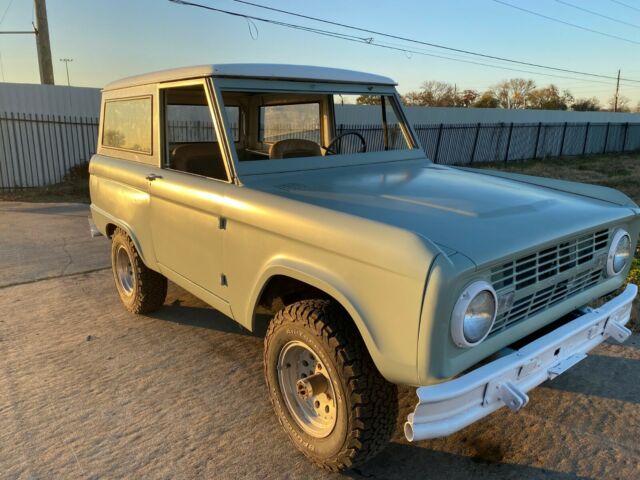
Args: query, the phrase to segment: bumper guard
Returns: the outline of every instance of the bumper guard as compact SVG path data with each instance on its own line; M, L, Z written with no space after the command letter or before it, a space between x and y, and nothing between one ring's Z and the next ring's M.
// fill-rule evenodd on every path
M585 358L588 352L610 337L621 343L627 339L632 332L624 326L629 321L633 302L639 288L630 283L622 293L597 309L587 309L584 314L523 347L457 378L440 384L418 388L416 392L419 400L414 412L409 415L404 430L407 440L412 441L441 437L454 433L506 405L513 411L518 411L528 403L529 399L526 393L547 380L555 378Z

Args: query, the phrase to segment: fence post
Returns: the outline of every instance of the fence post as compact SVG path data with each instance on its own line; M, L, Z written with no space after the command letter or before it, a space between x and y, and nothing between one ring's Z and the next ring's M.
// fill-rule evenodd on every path
M602 154L606 153L606 150L608 141L610 125L610 121L609 123L608 121L605 134L604 144Z
M566 133L568 122L565 122L563 128L560 145L560 151L558 156L561 157L563 153L564 148L564 144L566 135Z
M586 150L588 138L590 123L591 122L587 122L586 127L584 140L583 145L583 149L582 153L583 157L586 153Z
M3 114L0 114L0 145L3 147L0 151L0 189L5 188L9 188L8 160L9 156L6 153L5 146L5 142L3 130L2 126L4 121ZM3 173L3 165L5 166L4 170L7 172L6 177Z
M434 155L434 163L437 163L438 155L440 147L441 136L443 128L443 124L441 123L440 122L436 143L436 149Z
M473 164L477 147L478 138L479 136L479 132L481 127L481 123L479 122L478 121L476 128L472 150L471 154L470 163L471 164Z
M624 132L623 137L621 153L626 151L626 143L629 125L629 122L628 122L624 124Z
M537 153L539 144L540 134L541 134L542 122L539 122L538 124L538 128L536 138L533 156L534 161L537 157Z
M508 156L511 142L513 127L514 123L512 121L509 128L507 143L504 160L505 164L508 160Z

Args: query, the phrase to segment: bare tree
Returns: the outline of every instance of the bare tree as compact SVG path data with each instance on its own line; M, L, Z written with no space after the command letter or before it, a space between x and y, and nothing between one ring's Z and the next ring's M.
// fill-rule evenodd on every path
M357 97L356 102L359 105L379 105L381 104L381 100L380 96L376 95L359 95L361 96Z
M455 86L445 82L435 81L426 81L421 86L419 91L408 92L403 99L404 103L408 105L417 106L448 107L452 107L457 106L457 96Z
M615 96L608 99L608 106L610 111L625 112L631 112L630 103L630 99L625 96L619 96L617 102L617 109L616 106L616 101Z
M475 90L470 89L466 89L459 94L456 100L457 106L466 107L471 107L475 103L479 96L479 92Z
M510 109L522 109L527 108L529 95L536 87L535 83L532 79L514 78L502 82L492 88L494 95L498 100L500 107Z

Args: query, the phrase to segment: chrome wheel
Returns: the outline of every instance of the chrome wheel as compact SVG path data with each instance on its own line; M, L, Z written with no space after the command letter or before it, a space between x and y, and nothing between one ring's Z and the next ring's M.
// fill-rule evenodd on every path
M133 294L134 286L134 278L132 261L128 252L124 246L120 244L115 256L115 276L122 292L129 296Z
M334 388L331 379L325 366L311 348L301 341L291 341L285 345L280 352L278 360L278 378L280 389L290 414L304 431L315 438L324 438L332 432L336 424L337 414Z

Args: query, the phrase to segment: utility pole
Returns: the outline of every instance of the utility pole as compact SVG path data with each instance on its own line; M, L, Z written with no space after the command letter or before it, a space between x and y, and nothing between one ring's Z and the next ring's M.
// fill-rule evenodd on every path
M40 79L42 84L54 84L54 78L50 43L45 0L34 0L36 23L35 27L36 31L36 36L38 60L40 73Z
M620 68L618 71L616 88L614 100L614 112L617 112L618 104L619 93L620 73L621 73Z
M68 67L68 63L73 61L73 59L67 58L61 58L60 61L65 63L67 79L68 86L70 86L69 71Z

